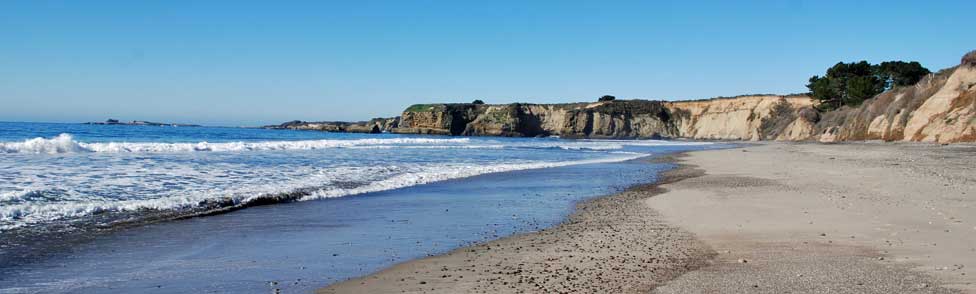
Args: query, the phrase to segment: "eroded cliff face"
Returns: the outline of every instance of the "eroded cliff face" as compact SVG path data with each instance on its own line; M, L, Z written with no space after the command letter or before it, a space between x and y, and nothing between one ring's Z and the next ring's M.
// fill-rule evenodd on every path
M475 136L512 136L517 137L558 136L572 138L646 138L673 137L676 132L670 120L670 114L661 101L628 100L607 102L560 104L526 104L488 105L454 104L416 105L410 107L401 117L400 128L392 131L399 133L441 134Z
M423 104L412 106L403 112L400 118L399 127L390 130L395 133L412 134L461 135L467 123L476 118L479 114L484 112L486 105L464 104Z
M638 100L626 100L590 103L556 104L460 105L445 104L412 106L402 114L401 128L393 131L400 133L442 134L477 136L514 136L521 137L544 136L558 136L566 138L679 138L745 140L776 139L793 139L810 136L813 122L804 119L800 113L813 104L807 96L749 96L743 97L697 101L669 102ZM789 121L778 125L770 123L774 115L781 121L783 111L789 112Z
M803 95L778 96L774 95L759 95L692 101L667 102L640 100L623 100L591 103L486 105L482 104L423 104L411 106L398 118L375 119L368 122L348 123L324 122L320 123L292 122L274 127L282 128L375 133L382 132L468 136L513 136L517 137L558 136L569 138L679 138L733 140L772 140L832 142L862 140L913 141L947 143L976 141L976 60L967 63L964 58L963 64L928 76L913 86L896 88L869 99L857 107L847 107L824 113L815 110L813 99Z
M671 111L667 109L665 103L659 101L629 100L625 101L599 102L591 104L584 107L571 110L566 113L562 128L558 134L563 137L574 138L652 138L673 137L677 136L678 132L672 120Z
M898 88L881 94L866 101L857 108L846 108L826 113L816 125L814 139L824 142L863 140L908 141L948 143L976 141L976 66L964 64L926 77L914 86Z
M976 65L965 64L927 76L915 85L892 89L866 101L857 107L843 107L837 110L822 113L813 109L814 103L808 96L779 97L775 96L747 96L728 99L716 99L701 101L683 101L667 103L675 114L680 137L700 139L780 140L797 141L810 140L824 142L875 140L950 143L976 141Z
M936 142L945 143L976 141L976 65L964 64L926 77L914 86L896 88L869 99L857 107L844 107L838 110L822 113L814 109L814 102L810 97L802 95L781 96L761 95L693 101L668 102L635 100L589 103L562 104L458 105L441 105L404 112L401 126L413 133L502 136L559 136L569 138L688 138L692 139L816 141L827 142L867 140Z
M747 140L802 140L812 132L806 130L813 125L802 112L806 109L812 109L812 100L807 96L789 96L759 95L757 96L743 96L731 98L718 98L709 100L668 102L667 106L674 115L674 120L678 130L677 137L697 139Z

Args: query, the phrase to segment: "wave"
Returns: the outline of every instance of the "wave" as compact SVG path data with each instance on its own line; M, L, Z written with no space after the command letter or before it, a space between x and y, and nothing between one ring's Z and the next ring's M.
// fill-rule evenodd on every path
M42 153L51 154L88 152L109 153L153 153L198 152L268 151L277 150L306 150L366 146L422 145L427 144L461 144L469 142L468 138L435 139L431 138L379 138L344 140L327 140L271 141L249 142L231 142L211 143L207 142L187 143L153 143L149 142L141 143L117 142L95 143L78 142L69 134L61 134L49 139L38 137L21 142L0 142L0 153Z
M12 191L0 192L0 203L8 202L21 201L25 200L33 195L37 195L39 192L33 190L27 189L28 190L16 191Z
M536 162L486 165L466 164L445 164L421 167L402 173L392 173L398 167L366 167L332 173L314 174L295 182L282 184L276 187L265 186L238 190L165 197L157 199L123 200L74 201L13 203L0 206L0 231L21 227L25 225L63 220L78 219L105 213L123 213L142 212L147 210L180 212L184 211L188 214L203 214L242 208L250 206L282 202L301 201L347 196L396 189L442 181L493 173L586 164L619 162L644 157L650 154L628 152L614 152L612 157L558 162ZM11 200L24 197L37 191L29 190L3 193L3 197ZM388 173L388 177L371 181L362 181L358 176ZM333 183L324 186L319 183ZM337 174L345 176L336 178Z
M334 148L383 149L401 148L406 149L500 149L505 148L583 150L599 151L623 149L627 146L635 146L706 145L712 143L654 140L587 140L560 142L490 142L493 144L470 144L470 138L379 138L340 140L324 139L320 140L238 142L229 142L211 143L207 142L185 143L141 142L108 142L96 143L78 142L69 134L61 134L52 138L34 138L19 142L0 142L0 153L23 153L46 154L77 153L91 152L98 153L166 153L189 152L226 152L327 149Z
M90 150L83 147L80 143L76 142L70 134L61 134L49 139L39 137L26 140L22 142L4 142L0 143L0 152L7 153L44 153L53 154L62 153L85 152Z
M485 174L522 170L550 168L574 165L619 162L649 156L650 154L627 152L617 152L618 156L607 158L557 162L546 162L511 164L481 165L462 166L420 173L399 175L388 179L349 189L335 190L319 190L299 200L308 200L339 197L344 196L389 190L447 180L462 178Z

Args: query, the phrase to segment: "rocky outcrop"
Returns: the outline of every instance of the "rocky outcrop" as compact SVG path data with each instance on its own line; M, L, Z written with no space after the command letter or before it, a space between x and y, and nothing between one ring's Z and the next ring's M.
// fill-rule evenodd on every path
M399 127L400 118L398 115L397 117L385 118L374 118L368 122L368 126L370 126L371 133L384 132L388 132Z
M391 130L395 133L410 134L461 135L467 122L472 120L488 106L477 104L418 104L410 107L403 112L400 118L399 127Z
M268 129L281 129L304 130L309 130L333 132L368 133L378 133L387 132L399 126L399 116L392 118L375 118L369 121L359 122L318 122L292 121L276 125L272 125L261 127Z
M804 108L809 108L812 104L807 96L784 96L766 95L696 101L670 102L639 100L623 100L588 103L554 104L525 104L521 103L502 105L446 104L427 104L410 106L403 114L400 128L392 131L399 133L481 136L511 136L522 137L545 136L558 136L566 138L677 138L751 140L800 137L811 133L796 129L812 126L813 122L795 120L809 116L800 115ZM774 119L783 120L782 114L791 119L787 123L771 124ZM779 112L772 111L779 105Z
M630 100L628 101L619 101L599 102L568 111L559 135L563 137L574 138L656 138L681 136L672 119L672 112L667 108L665 103L658 101Z
M557 136L575 138L646 138L669 137L676 135L674 127L670 122L670 113L664 106L663 102L638 100L589 103L553 104L525 104L519 103L503 105L463 104L425 104L412 106L403 113L400 128L392 130L397 133L434 134L477 136L509 136L518 137Z

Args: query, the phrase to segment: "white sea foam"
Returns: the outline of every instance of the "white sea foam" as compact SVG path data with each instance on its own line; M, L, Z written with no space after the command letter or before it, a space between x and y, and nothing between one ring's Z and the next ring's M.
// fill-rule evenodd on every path
M0 203L21 200L36 192L28 189L29 190L7 191L0 191Z
M447 180L474 176L483 174L522 170L549 168L573 165L618 162L648 156L649 154L621 152L616 156L607 158L557 162L537 162L533 163L459 166L441 169L437 169L421 173L410 173L395 176L391 178L374 182L367 185L350 189L321 189L300 200L307 200L338 197L366 193L389 190Z
M68 133L50 138L37 138L16 142L0 142L0 153L22 153L15 156L0 156L0 217L0 231L25 225L68 219L82 218L103 212L131 212L147 209L172 211L208 207L219 201L222 205L244 205L257 199L299 191L308 193L302 200L336 197L394 189L451 179L490 173L591 163L622 161L646 155L629 151L650 152L646 147L681 145L703 145L712 143L651 140L563 140L543 139L387 137L383 138L208 143L140 142L79 142ZM266 157L262 151L334 149L343 148L334 152L305 152L294 158L278 152ZM64 153L102 153L97 156L48 156L32 154L60 154ZM441 149L428 152L412 149Z
M207 142L187 143L120 142L90 143L75 141L70 134L61 134L50 139L42 138L29 139L22 142L0 142L0 152L7 153L45 153L50 154L84 152L124 153L162 153L210 151L214 152L247 151L296 150L307 150L365 146L385 146L408 145L441 144L461 144L469 142L469 138L453 138L445 139L423 138L380 138L341 140L309 140L287 141L233 142L211 143Z
M103 142L95 143L75 141L70 134L61 134L52 138L35 138L19 142L0 142L0 153L24 153L49 154L91 152L106 153L167 153L190 152L229 152L291 150L311 150L337 148L382 149L402 148L407 149L489 149L512 148L529 148L538 149L555 148L567 150L609 150L622 149L626 146L635 146L706 145L712 143L704 142L690 142L655 140L587 140L556 142L488 142L492 144L468 144L471 140L467 138L382 138L339 140L328 139L324 140L272 141L246 142L225 142L213 143L207 142L185 143L129 142Z
M0 142L0 150L4 153L18 153L22 152L29 153L47 153L51 154L89 151L77 142L73 140L72 136L68 134L60 134L58 136L48 139L38 137L33 139L26 140L22 142Z
M309 195L297 200L307 200L339 197L395 189L446 180L468 177L490 173L555 167L584 164L617 162L643 157L649 154L626 152L615 152L613 156L602 158L555 162L533 162L506 164L468 164L402 165L331 168L314 172L302 178L278 183L257 185L230 190L213 190L154 199L122 200L113 200L109 199L78 201L34 202L19 203L0 206L0 231L6 230L30 224L82 217L104 212L129 212L143 209L172 210L195 208L208 200L229 200L234 204L244 204L269 195L292 192L301 189L315 188ZM363 182L358 187L344 188L340 185L321 185L336 182ZM31 192L25 191L3 192L4 197L16 198Z

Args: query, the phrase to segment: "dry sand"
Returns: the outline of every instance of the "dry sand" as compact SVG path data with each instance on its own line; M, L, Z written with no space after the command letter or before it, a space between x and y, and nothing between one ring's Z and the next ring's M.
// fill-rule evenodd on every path
M562 225L541 232L518 235L456 250L444 255L406 262L372 275L339 283L318 291L322 293L668 293L949 293L963 291L976 293L976 272L969 273L976 261L976 146L949 146L894 144L848 144L838 145L770 143L739 149L693 152L680 159L682 167L668 173L661 184L636 187L622 193L586 202Z
M662 186L670 191L643 201L661 213L667 221L693 233L719 253L710 266L684 275L654 291L658 293L747 292L788 293L928 293L948 292L937 285L974 292L976 251L976 146L948 145L858 143L830 145L816 144L767 144L747 148L692 153L682 160L706 171L708 175Z

